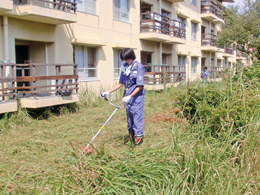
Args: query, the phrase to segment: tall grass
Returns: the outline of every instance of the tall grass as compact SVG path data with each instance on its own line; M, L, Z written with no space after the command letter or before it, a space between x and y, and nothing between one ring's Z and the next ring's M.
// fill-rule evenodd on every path
M73 112L64 107L60 108L60 115L54 115L52 110L47 110L45 114L50 117L38 121L39 117L31 117L30 112L22 112L15 115L6 115L0 122L1 127L0 138L0 158L2 162L0 166L0 192L12 194L222 194L260 194L260 187L259 162L260 158L259 143L259 134L260 117L258 105L259 89L245 82L242 75L237 74L236 78L227 79L220 82L205 85L198 82L191 83L189 87L198 91L188 99L181 98L187 96L187 86L183 84L176 88L170 87L160 91L146 91L145 107L144 112L145 116L144 143L141 147L134 147L129 143L123 145L123 140L126 133L126 117L124 111L119 111L97 138L92 146L93 150L93 155L84 155L80 148L90 140L114 109L89 90L84 90L80 97L81 101L80 108ZM230 123L225 122L224 115L218 118L217 114L222 112L221 108L230 112L235 109L247 107L249 99L255 101L255 107L250 108L253 114L249 117L241 112L234 116L230 114ZM247 116L246 124L234 124L235 116ZM119 102L123 91L113 97L115 102ZM158 117L171 117L173 122L164 121ZM216 115L220 122L212 119L212 115ZM203 109L207 106L211 115ZM219 100L214 98L215 93L219 95ZM187 111L191 111L191 117L187 116ZM13 135L19 135L18 139ZM161 113L165 115L155 115ZM20 169L19 173L15 173Z

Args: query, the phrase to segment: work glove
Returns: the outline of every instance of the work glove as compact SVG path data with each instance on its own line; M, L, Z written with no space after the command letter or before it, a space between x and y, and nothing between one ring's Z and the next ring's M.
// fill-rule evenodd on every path
M107 91L100 94L101 99L102 98L106 98L109 94L109 92Z
M127 96L122 99L122 103L125 104L127 104L130 100L132 97L129 95Z

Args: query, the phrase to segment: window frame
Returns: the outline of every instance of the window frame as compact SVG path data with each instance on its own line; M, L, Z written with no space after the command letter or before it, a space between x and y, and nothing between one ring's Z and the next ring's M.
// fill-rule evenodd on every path
M197 0L191 0L191 4L197 7Z
M97 15L97 2L96 4L97 0L93 0L91 1L94 2L95 1L95 11L94 12L90 12L86 10L85 9L85 3L88 4L86 3L91 3L90 0L82 0L82 5L83 9L81 10L82 9L78 9L78 2L77 1L81 1L80 0L76 0L76 1L77 3L77 12L80 12L89 14L93 15Z
M114 56L113 63L113 68L114 72L113 70L114 79L119 79L120 77L122 66L124 63L125 62L120 59L120 54L122 50L123 49L113 48L113 58ZM118 74L116 77L115 73L115 70L118 70ZM115 67L115 63L116 64L118 65L116 69ZM120 65L119 67L120 63L122 63L121 67ZM117 54L115 53L116 51L117 53Z
M179 70L179 72L184 72L184 68L186 64L186 62L187 56L183 55L178 55L178 67L180 67ZM182 64L180 64L180 61L182 61ZM179 60L179 58L181 59L183 60Z
M197 41L197 37L198 25L197 23L191 21L191 40L196 41ZM194 34L193 30L193 26L194 24L196 28L195 32L196 31Z
M197 71L198 59L197 57L191 57L191 75L197 75ZM193 63L194 61L195 59L195 64Z
M83 68L79 68L79 65L77 68L77 73L79 77L79 81L87 81L98 80L97 71L97 48L95 47L89 47L82 45L74 45L73 48L73 58L74 64L78 64L76 62L76 47L81 47L81 48L83 52L82 60L83 62ZM92 49L94 50L93 55L94 69L93 67L89 68L89 60L88 53L89 53L88 49ZM94 74L96 76L92 77L87 76L85 75L89 75L89 70L93 70L95 71ZM84 77L80 77L79 70L83 70L83 73ZM87 56L84 55L86 54Z
M130 11L129 7L130 9L129 4L129 0L113 0L113 20L122 21L120 22L125 22L129 23L129 9ZM124 11L122 11L121 1L127 1L127 13ZM115 1L119 1L120 6L119 10L114 9L116 8L115 5ZM115 11L119 13L119 18L116 18L115 15ZM121 17L122 14L124 14L128 17L127 18L125 21L125 17Z

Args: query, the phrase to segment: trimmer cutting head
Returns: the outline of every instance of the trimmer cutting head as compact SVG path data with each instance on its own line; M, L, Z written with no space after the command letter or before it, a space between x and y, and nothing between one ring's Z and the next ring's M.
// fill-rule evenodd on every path
M83 152L89 155L93 153L91 152L93 152L91 148L83 147L82 148Z

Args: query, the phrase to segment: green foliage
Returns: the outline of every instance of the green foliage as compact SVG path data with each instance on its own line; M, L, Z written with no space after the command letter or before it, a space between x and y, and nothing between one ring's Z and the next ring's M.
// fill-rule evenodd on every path
M235 76L230 78L223 78L221 84L214 83L202 84L189 87L187 92L183 92L178 98L177 105L183 109L183 114L186 118L190 119L193 124L199 123L208 124L210 130L213 135L218 135L222 131L228 131L231 129L235 132L239 132L242 128L251 123L252 119L258 113L260 108L259 93L260 65L259 63L252 66L238 70Z
M244 4L243 10L239 10L239 7L230 6L230 7L226 9L224 14L225 18L225 23L221 27L221 31L218 35L218 43L220 46L229 45L236 43L239 49L240 50L249 54L248 48L254 48L254 56L260 59L260 27L259 29L260 23L259 17L260 9L260 1L246 0Z

